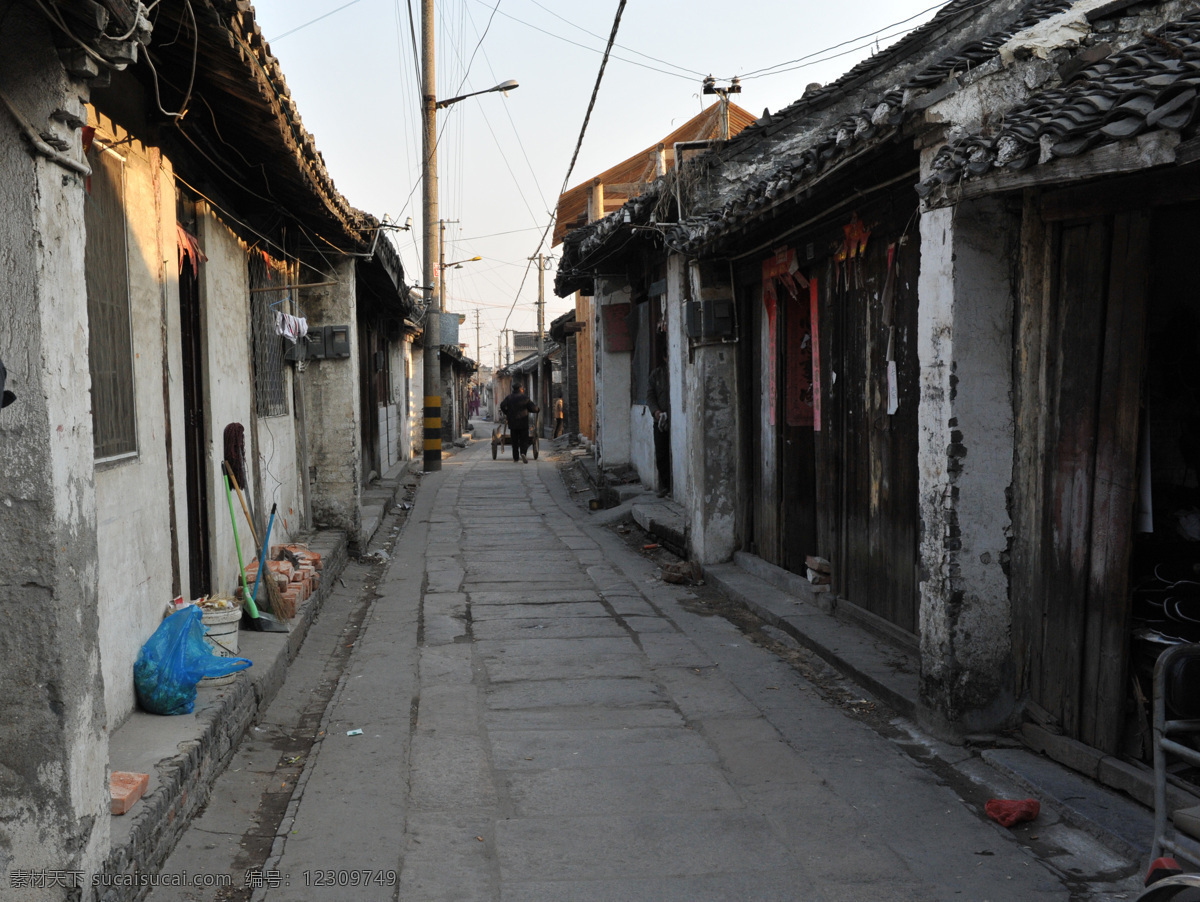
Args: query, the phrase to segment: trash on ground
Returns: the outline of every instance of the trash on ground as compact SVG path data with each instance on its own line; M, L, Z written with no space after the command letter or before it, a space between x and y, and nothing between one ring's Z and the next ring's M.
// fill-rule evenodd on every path
M353 729L346 732L346 736L358 736L363 734L363 729Z
M1035 820L1040 812L1040 803L1034 799L1013 800L999 799L991 799L986 802L985 809L987 816L1003 826L1010 827L1022 822Z
M658 549L660 545L656 543L649 543L644 545L643 546L643 550L648 550L646 551Z

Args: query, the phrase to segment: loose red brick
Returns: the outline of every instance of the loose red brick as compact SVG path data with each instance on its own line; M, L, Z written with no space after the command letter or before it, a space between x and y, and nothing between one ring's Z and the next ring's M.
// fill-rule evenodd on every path
M141 797L148 787L149 775L144 773L124 772L113 772L110 776L110 810L113 815L122 815L128 812Z

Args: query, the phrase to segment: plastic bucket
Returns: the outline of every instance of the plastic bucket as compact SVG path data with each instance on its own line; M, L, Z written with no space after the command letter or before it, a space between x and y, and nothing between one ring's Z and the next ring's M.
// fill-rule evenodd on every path
M241 616L241 608L236 606L230 609L220 610L202 609L202 622L207 629L205 639L217 655L224 657L238 657L238 635ZM202 679L200 685L212 687L225 685L233 682L238 675L236 672L220 677L206 678Z

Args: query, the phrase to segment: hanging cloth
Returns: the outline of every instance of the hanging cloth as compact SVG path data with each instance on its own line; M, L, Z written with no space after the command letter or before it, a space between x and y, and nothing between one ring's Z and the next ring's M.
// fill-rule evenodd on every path
M308 328L306 319L281 312L276 312L276 333L294 343L307 336Z
M194 277L198 277L198 267L200 262L207 262L207 258L200 248L198 239L177 223L177 245L179 252L179 261L180 271L182 273L185 259L190 259Z

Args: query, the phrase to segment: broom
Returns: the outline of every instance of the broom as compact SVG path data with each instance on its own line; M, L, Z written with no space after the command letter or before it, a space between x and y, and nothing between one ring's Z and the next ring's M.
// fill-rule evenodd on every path
M273 573L268 571L265 583L264 607L277 617L281 618L294 616L294 607L288 604L277 584ZM249 512L246 500L229 461L225 460L222 464L239 498L256 546L261 549L260 554L261 569L265 569L266 559L269 548L260 545L254 524ZM242 576L243 582L246 578L244 570ZM287 613L290 607L292 612Z

